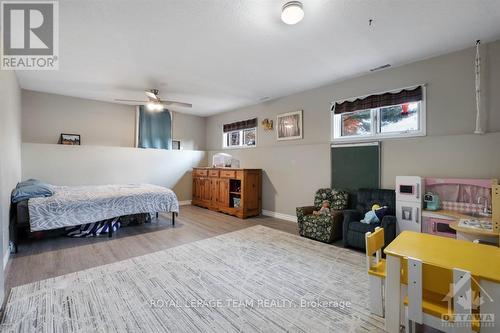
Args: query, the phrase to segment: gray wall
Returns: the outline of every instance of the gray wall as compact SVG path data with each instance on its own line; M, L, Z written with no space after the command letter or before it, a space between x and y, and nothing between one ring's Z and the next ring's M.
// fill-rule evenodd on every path
M181 141L181 149L186 150L205 150L206 148L205 141L206 143L206 118L182 113L176 112L172 112L173 124L173 139Z
M304 140L277 142L275 131L266 132L259 126L257 147L225 151L239 158L243 167L259 167L264 170L263 185L263 209L294 216L296 206L311 204L316 188L330 185L330 102L340 99L371 94L418 84L427 84L427 136L423 138L383 141L382 146L382 187L394 188L395 176L404 174L428 176L479 177L500 177L500 155L494 150L500 141L500 46L499 41L483 46L485 102L485 128L490 134L482 136L472 135L475 127L474 65L475 49L469 49L387 70L358 77L252 106L239 109L207 118L207 146L209 162L213 154L222 150L222 124L258 116L259 123L265 118L276 120L276 114L304 109Z
M0 261L5 264L5 255L8 255L10 195L12 190L21 178L21 92L15 75L13 71L6 71L0 70L0 232L1 236L0 257ZM4 264L0 269L0 305L3 301L4 295Z
M59 95L26 90L22 90L22 138L23 142L54 144L58 142L60 133L73 133L80 134L83 145L134 147L135 133L135 106L117 104ZM173 138L181 140L183 150L199 150L205 148L205 118L173 112Z
M53 94L22 90L22 142L47 143L57 144L60 133L70 133L81 134L82 145L96 145L134 147L135 119L135 106L114 104Z

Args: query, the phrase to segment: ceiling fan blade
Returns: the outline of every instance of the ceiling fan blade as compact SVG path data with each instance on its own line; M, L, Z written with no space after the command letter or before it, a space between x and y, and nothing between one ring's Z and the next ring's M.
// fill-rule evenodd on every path
M121 99L115 99L115 101L120 102L133 102L144 103L148 103L148 101L135 100Z
M161 100L161 104L162 103L166 105L175 105L188 108L192 108L192 104L190 103L181 102L177 101L167 100Z
M145 95L149 98L153 100L158 101L159 99L157 95L150 91L144 91Z

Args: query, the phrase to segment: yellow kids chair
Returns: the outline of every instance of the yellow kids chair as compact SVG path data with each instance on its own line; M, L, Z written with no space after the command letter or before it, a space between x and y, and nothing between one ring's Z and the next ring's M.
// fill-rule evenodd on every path
M384 293L386 273L386 261L382 257L382 249L384 246L384 229L380 227L376 227L374 232L367 232L365 235L367 269L369 278L370 294L370 311L374 314L384 318Z
M448 269L431 265L414 258L408 258L402 269L408 271L403 275L407 277L407 295L404 300L406 325L405 323L406 332L415 332L415 323L423 324L445 332L479 332L480 327L479 314L474 303L478 298L479 287L471 277L470 272L458 269ZM454 322L453 318L473 318L467 322Z

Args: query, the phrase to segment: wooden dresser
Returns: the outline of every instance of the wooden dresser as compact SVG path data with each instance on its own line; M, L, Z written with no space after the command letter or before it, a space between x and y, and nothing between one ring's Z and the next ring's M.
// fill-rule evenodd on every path
M222 212L242 218L260 215L262 198L261 191L262 174L260 169L241 169L219 168L193 168L193 185L192 204L198 206Z

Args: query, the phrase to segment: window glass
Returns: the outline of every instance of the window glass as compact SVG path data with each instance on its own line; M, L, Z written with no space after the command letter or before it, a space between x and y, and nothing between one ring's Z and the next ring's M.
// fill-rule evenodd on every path
M371 134L371 110L365 110L341 115L342 129L342 136L354 136L367 135Z
M240 131L235 131L233 132L229 132L228 137L228 146L239 146L240 144Z
M395 106L386 107L380 108L380 132L382 133L415 131L419 130L419 120L420 102L414 103L408 103Z
M254 129L248 129L243 131L243 145L250 146L255 146L256 142L256 128L252 128Z

